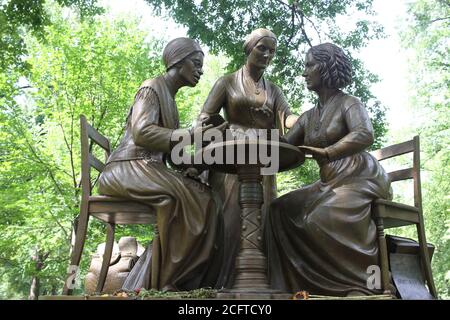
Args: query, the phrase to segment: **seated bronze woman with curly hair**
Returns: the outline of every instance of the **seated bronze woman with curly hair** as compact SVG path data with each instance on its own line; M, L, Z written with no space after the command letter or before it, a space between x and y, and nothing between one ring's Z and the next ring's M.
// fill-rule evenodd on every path
M318 105L303 114L289 132L284 136L289 143L298 146L307 153L311 154L320 167L320 180L312 184L289 193L273 201L265 225L265 248L269 263L269 277L272 287L291 292L305 290L313 294L340 296L359 294L372 294L380 292L367 287L368 269L371 265L378 265L378 250L375 225L371 218L371 202L376 198L390 198L390 183L387 175L376 159L364 150L372 144L374 140L371 122L364 106L358 98L344 93L340 89L351 83L351 65L343 50L331 43L325 43L311 48L306 55L305 69L303 73L308 89L314 91L318 96Z

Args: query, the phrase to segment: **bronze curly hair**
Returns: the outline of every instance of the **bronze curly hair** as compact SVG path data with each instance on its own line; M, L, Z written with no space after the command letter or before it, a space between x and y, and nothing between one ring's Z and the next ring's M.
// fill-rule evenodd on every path
M342 88L350 84L352 80L352 67L349 59L341 48L331 43L324 43L311 47L307 53L311 53L314 59L319 62L320 73L321 75L322 84L329 88Z

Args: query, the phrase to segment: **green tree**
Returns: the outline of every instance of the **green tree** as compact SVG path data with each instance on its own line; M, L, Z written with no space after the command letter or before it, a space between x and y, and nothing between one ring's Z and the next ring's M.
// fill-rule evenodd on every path
M244 37L259 26L269 28L277 34L279 43L276 56L268 73L269 78L283 89L294 112L300 113L306 101L315 102L314 96L305 89L301 75L303 69L305 52L313 45L327 41L331 41L345 48L351 59L354 70L354 82L348 91L361 99L367 106L374 125L376 141L373 147L378 149L386 132L385 119L385 109L375 98L370 90L370 85L378 80L377 76L365 69L361 60L357 59L355 53L370 40L383 36L383 28L366 17L371 14L372 0L319 1L245 0L220 0L198 1L168 0L146 0L158 13L169 16L188 29L188 35L206 44L215 53L223 53L230 59L226 71L231 73L242 65L245 58L242 46ZM278 187L281 194L296 188L301 184L310 183L318 178L317 166L313 162L308 162L300 168L286 173L279 174ZM344 32L343 24L350 26L350 30ZM354 18L363 14L366 18Z
M62 287L68 264L70 242L74 219L78 215L80 168L79 133L79 114L85 114L93 125L116 143L121 133L128 110L138 86L144 79L155 76L163 71L160 56L163 41L156 39L145 41L147 34L138 29L138 20L128 17L111 21L106 17L79 20L75 14L63 16L58 8L52 14L52 23L45 27L46 41L42 42L32 35L26 37L27 50L29 55L26 62L31 66L27 79L20 78L20 71L7 76L0 72L2 84L11 90L2 92L0 120L2 128L0 138L1 151L0 180L0 264L1 284L0 293L3 298L24 297L28 295L31 279L37 285L40 279L41 293L58 292ZM101 224L93 222L85 252L92 252L94 246L104 240L104 231ZM151 238L150 230L137 228L133 232L143 241ZM118 236L129 232L125 229L119 229ZM87 267L88 259L84 259L83 269Z
M163 73L161 54L166 38L148 38L147 33L138 29L139 21L131 16L111 21L106 15L82 20L74 13L62 15L61 10L55 6L50 12L52 21L45 29L46 41L42 42L31 33L24 37L28 54L29 73L25 79L20 68L15 68L8 76L0 72L0 83L3 89L0 98L0 235L0 298L24 298L32 291L36 294L57 294L62 289L69 261L69 249L74 220L79 213L80 179L79 114L85 114L91 124L108 137L115 147L118 142L125 124L125 119L138 87L143 80ZM215 80L222 72L227 59L208 55L205 60L205 73L197 87L180 90L177 100L182 126L191 126ZM96 245L104 241L104 227L92 219L82 262L82 281L88 267L89 253L94 251ZM148 226L118 227L116 236L135 235L141 243L145 244L152 238L152 230Z
M0 71L6 71L11 68L18 67L26 69L26 64L23 59L27 52L23 36L28 32L31 32L42 41L45 37L45 27L52 23L48 11L45 0L7 0L0 3ZM62 6L76 8L82 17L95 15L101 12L101 8L96 5L97 0L56 0L56 3Z
M381 26L367 18L352 18L358 14L370 14L372 1L353 0L337 1L302 1L258 0L253 1L239 0L184 1L179 0L145 0L158 12L172 17L177 22L187 27L189 36L201 40L215 53L223 53L231 59L227 67L228 72L234 71L242 65L245 58L242 46L244 37L254 29L260 27L269 28L277 34L279 43L269 76L273 81L283 88L294 110L300 113L300 106L311 96L304 87L301 76L306 51L313 45L326 41L331 41L345 48L352 58L355 80L349 91L362 99L367 105L373 116L377 140L380 141L385 132L384 117L384 109L375 99L370 90L370 84L378 80L376 76L367 71L360 60L353 58L352 54L367 44L369 40L378 38L383 35ZM347 32L342 31L343 22L352 28Z
M450 5L448 1L432 0L416 0L408 5L408 20L402 34L402 45L410 51L408 63L410 67L410 102L415 121L415 126L406 132L410 136L414 134L419 134L421 138L423 183L424 214L428 241L436 245L436 249L432 266L437 287L441 297L449 299L450 295L450 222L450 129L448 117L450 93L449 87L450 77L450 50L448 44L448 40L450 36Z

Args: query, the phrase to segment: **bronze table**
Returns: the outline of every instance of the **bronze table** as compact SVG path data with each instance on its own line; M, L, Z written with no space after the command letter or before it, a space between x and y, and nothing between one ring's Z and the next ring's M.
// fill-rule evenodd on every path
M279 153L279 164L277 172L285 171L296 167L302 164L305 158L304 153L296 147L289 144L276 141L258 140L232 140L224 142L210 144L202 150L203 153L210 152L223 153L223 162L210 165L211 169L226 173L237 174L240 182L239 193L239 202L241 209L241 225L240 248L236 261L236 273L235 282L231 290L224 290L218 294L218 298L240 298L244 299L263 298L275 298L281 293L271 289L267 277L267 263L266 258L262 251L261 222L261 207L263 203L263 191L261 170L262 166L259 155L255 158L254 152L265 146L273 155L276 147ZM226 160L226 155L233 151L234 156ZM238 162L238 155L242 156ZM245 151L244 156L241 151Z

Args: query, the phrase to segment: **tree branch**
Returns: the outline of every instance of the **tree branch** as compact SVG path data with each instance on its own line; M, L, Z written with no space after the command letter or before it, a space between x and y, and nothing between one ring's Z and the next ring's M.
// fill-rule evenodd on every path
M290 8L292 7L288 4L280 0L274 0L280 4L282 4L282 5L287 7Z
M63 138L66 146L68 148L70 161L71 165L72 179L73 179L74 187L76 186L76 181L74 167L73 155L73 151L72 148L67 139L65 131L63 127L61 117L60 118L60 122L57 124L59 125L61 129L63 134Z
M304 15L303 14L304 19L306 19L312 26L316 32L319 39L320 44L322 41L320 33L314 22L306 16Z
M74 163L73 158L74 160L73 153L74 132L74 115L75 117L74 111L74 107L72 106L76 105L77 101L77 96L74 97L74 101L72 102L70 101L71 99L67 92L67 90L65 90L65 94L70 108L71 121L71 125L70 132L71 130L70 141L70 149L69 147L70 152L71 168L73 185L74 187L74 195L76 198L78 194L77 191L78 187L77 186L76 176Z
M440 17L442 18L437 18L430 21L430 25L431 24L438 21L446 20L450 19L450 17Z
M294 36L295 32L295 16L296 8L295 1L294 3L291 7L291 34L288 40L287 41L286 45L288 48Z
M312 47L312 44L309 38L306 33L305 29L304 20L304 13L300 10L295 12L300 21L300 27L302 34L304 38L307 42L310 47Z
M55 222L56 222L63 232L66 238L70 237L69 236L67 231L64 227L54 215L50 209L49 211L48 211L51 216Z

